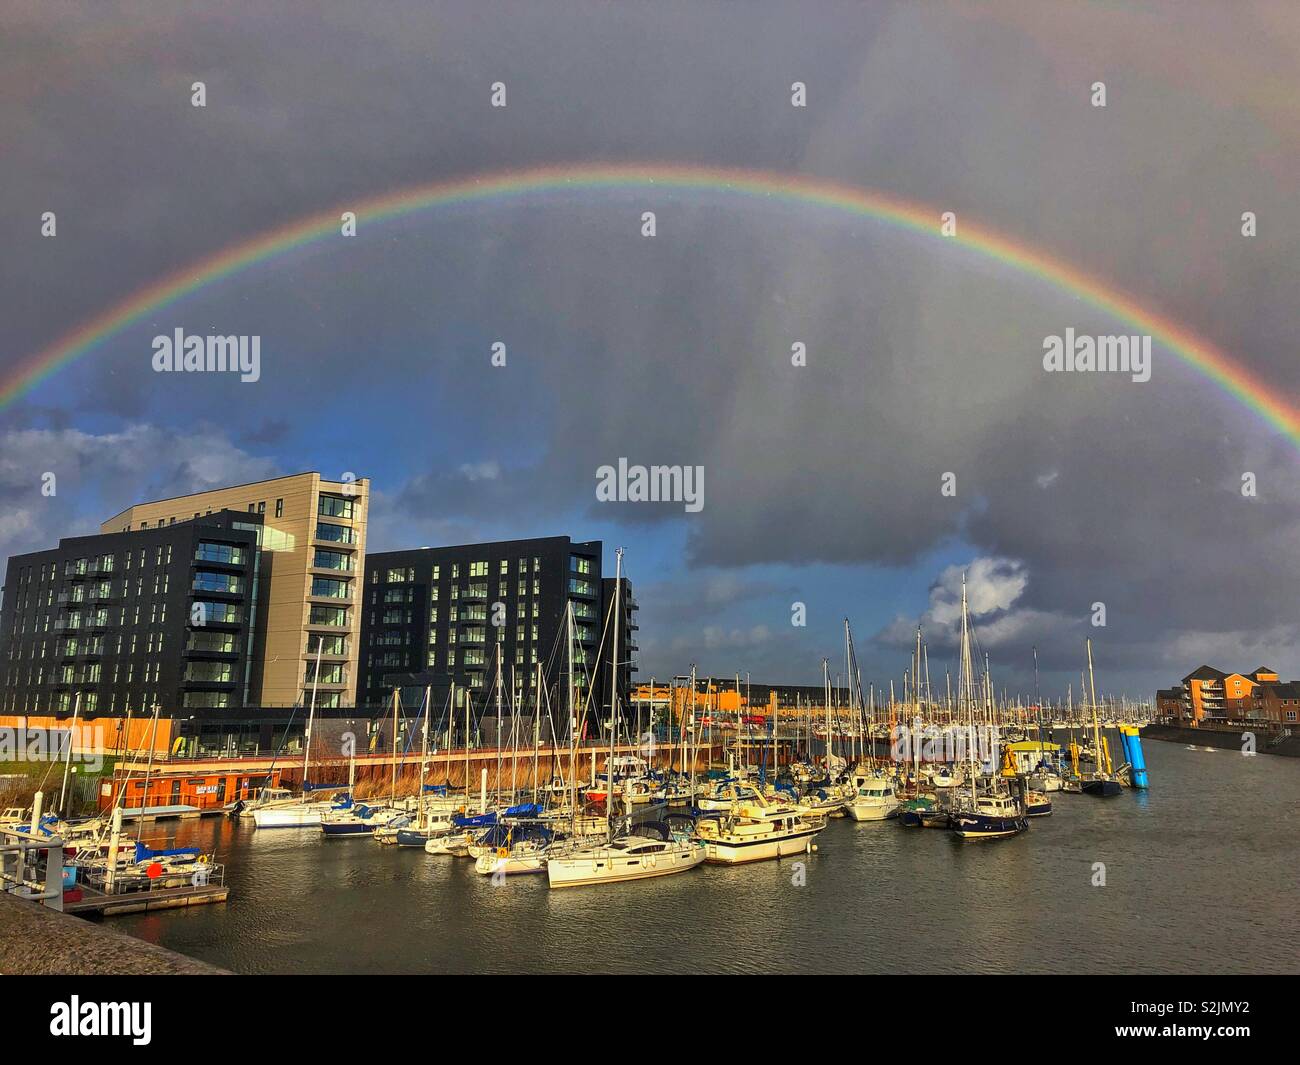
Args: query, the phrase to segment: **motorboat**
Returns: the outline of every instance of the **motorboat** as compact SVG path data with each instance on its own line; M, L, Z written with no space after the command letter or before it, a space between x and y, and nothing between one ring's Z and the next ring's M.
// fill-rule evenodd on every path
M801 807L789 802L772 801L755 789L749 788L735 800L729 812L701 818L695 826L695 839L704 846L706 862L731 864L776 858L804 852L811 848L812 839L825 828L825 818L806 816Z
M1049 816L1052 812L1052 801L1046 793L1032 789L1026 791L1025 800L1025 812L1028 817L1034 817Z
M359 804L348 808L332 808L321 817L320 827L322 834L328 837L335 837L369 835L381 828L396 828L410 823L410 815L402 810L386 806L377 807Z
M844 807L849 817L856 821L882 821L896 816L899 806L899 800L892 782L882 775L873 773L858 773L853 777L853 787L856 793Z

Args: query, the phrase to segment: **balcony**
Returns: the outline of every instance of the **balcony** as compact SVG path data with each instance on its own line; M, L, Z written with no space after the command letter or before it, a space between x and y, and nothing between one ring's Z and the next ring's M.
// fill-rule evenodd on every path
M349 675L346 670L341 670L336 673L322 669L319 681L315 680L313 668L308 668L304 677L304 686L309 690L314 685L321 689L336 689L348 687Z
M49 684L57 688L99 684L101 679L101 672L97 669L74 669L67 672L57 672L50 677Z
M223 548L211 545L207 546L200 545L195 551L192 562L196 565L208 565L242 569L246 563L246 555L243 548Z
M323 585L318 585L314 579L309 588L307 598L313 601L329 603L330 602L349 602L353 601L354 591L351 582L342 582L342 586L337 588L328 588Z
M337 549L345 549L355 546L358 538L355 529L348 526L336 525L318 522L313 532L313 543Z
M81 659L99 657L104 654L103 642L102 637L88 640L79 640L71 647L66 646L60 650L59 657L64 658Z
M201 573L196 575L191 584L191 590L195 593L203 595L213 595L237 597L242 597L244 593L244 586L241 580L209 579L218 575L206 575Z
M182 651L183 655L189 657L203 657L234 658L240 654L238 640L211 640L195 639L208 634L194 630L190 630L190 637Z
M344 640L340 649L334 649L327 645L318 653L323 663L327 663L348 660L350 656L348 642ZM302 656L304 661L312 662L316 660L318 652L314 640L309 640L308 645Z
M309 613L306 624L308 628L319 629L346 630L350 628L350 624L345 612L339 611L338 616L331 614L326 615L322 614Z
M195 614L191 612L189 620L189 627L191 631L210 627L227 628L240 626L243 622L243 616L242 611L235 609L219 609L225 604L206 604L196 600L195 605L203 608L199 616L199 622L195 624Z
M183 675L180 683L183 688L214 689L234 687L237 682L233 669L229 674L223 674L208 676L192 676L188 674Z
M124 589L120 583L101 581L94 585L76 585L73 590L60 592L57 597L58 604L62 606L72 606L96 602L102 602L114 599L122 595Z

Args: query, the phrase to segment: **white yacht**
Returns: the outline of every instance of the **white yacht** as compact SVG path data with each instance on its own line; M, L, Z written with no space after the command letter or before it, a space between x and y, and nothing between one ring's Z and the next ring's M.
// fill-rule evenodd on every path
M286 791L284 801L273 799L251 810L251 816L257 828L308 827L321 827L323 817L335 806L332 801L311 801L293 797ZM284 789L273 789L280 792Z
M703 845L706 862L732 864L780 857L803 852L810 848L812 838L825 828L825 819L805 816L797 805L770 801L754 788L745 788L743 796L736 799L729 813L702 819L696 825L694 840Z
M853 782L856 789L856 796L850 800L845 808L849 817L856 821L882 821L896 816L900 804L892 782L882 775L871 773L859 773L854 776Z
M686 871L700 865L705 859L705 848L697 842L680 835L665 833L669 838L653 838L641 835L621 835L610 842L582 848L563 854L552 854L547 861L546 870L550 887L556 888L611 883L662 876Z
M540 874L547 870L549 838L531 837L514 841L491 852L478 855L475 864L476 872L482 875L499 875Z

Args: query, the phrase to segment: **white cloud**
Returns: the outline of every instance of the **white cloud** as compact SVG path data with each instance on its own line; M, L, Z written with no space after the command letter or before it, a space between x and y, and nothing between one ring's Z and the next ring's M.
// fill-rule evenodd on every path
M930 587L930 603L919 619L925 641L932 647L953 647L960 639L961 593L962 578L965 573L968 614L982 646L990 648L1025 642L1034 643L1064 632L1078 623L1077 619L1058 613L1018 605L1029 583L1028 569L1021 561L999 557L977 557L965 566L956 565L945 568ZM899 615L875 636L875 641L882 645L901 648L913 646L918 620Z
M498 480L501 473L499 463L493 460L483 462L462 464L459 468L459 472L468 480L472 482L483 480Z
M14 430L0 435L0 557L56 546L58 538L97 532L101 521L132 503L267 478L281 472L274 462L244 452L213 426L201 426L188 433L138 423L116 433L96 434L72 430ZM42 495L43 474L54 473L54 495Z

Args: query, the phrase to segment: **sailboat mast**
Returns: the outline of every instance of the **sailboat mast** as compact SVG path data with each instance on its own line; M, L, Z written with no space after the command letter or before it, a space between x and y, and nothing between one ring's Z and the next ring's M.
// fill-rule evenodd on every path
M423 825L425 779L428 756L428 743L431 712L431 685L426 685L424 719L422 724L421 743L421 756L419 772L416 811L417 809L417 823Z
M831 771L832 739L831 726L831 709L830 705L831 693L829 674L829 660L825 656L822 660L824 679L825 707L825 727L826 731L825 748L825 764L828 775Z
M542 684L542 670L541 663L537 662L534 686L535 696L534 719L534 750L532 778L533 782L533 800L536 800L539 787L540 727L540 702L543 689Z
M844 621L846 676L850 692L849 704L851 713L855 706L853 695L853 668L849 618L845 617ZM851 745L850 757L855 765L858 758L858 750L857 737L858 729L855 722L855 726L852 731L850 739Z
M312 689L310 698L309 715L304 736L304 747L303 770L302 778L304 795L306 791L311 735L314 722L314 712L317 694L324 636L319 636L318 641L318 647L313 675Z
M961 651L958 699L960 704L965 703L968 728L967 747L967 758L972 808L976 806L976 779L974 753L974 716L973 665L971 658L965 573L962 578L961 623Z
M614 601L611 608L613 612L611 663L609 740L609 752L607 768L606 803L607 841L611 843L613 838L612 821L612 811L615 785L614 776L615 743L617 728L618 656L618 648L620 632L619 625L621 613L621 572L624 549L620 547L616 551L616 570L614 588Z
M1097 711L1093 663L1090 637L1086 641L1088 668L1089 693L1094 731L1094 766L1099 775L1102 768L1102 746Z
M398 716L400 701L400 688L395 686L393 692L393 720L392 743L393 764L392 773L391 792L390 799L395 805L397 787L398 769Z
M66 821L68 817L68 811L65 806L64 802L71 762L73 748L82 696L82 692L77 690L74 702L74 710L70 726L62 781L60 789L57 809L60 817ZM38 831L39 827L33 818L32 832Z

